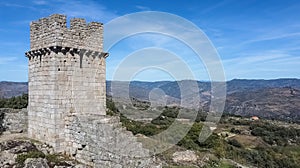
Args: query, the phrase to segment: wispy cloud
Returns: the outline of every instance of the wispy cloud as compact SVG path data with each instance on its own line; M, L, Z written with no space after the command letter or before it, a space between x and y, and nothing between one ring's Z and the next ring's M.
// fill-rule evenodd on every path
M154 71L160 71L168 75L170 79L175 78L179 80L182 79L194 79L193 74L188 65L178 56L176 54L164 49L156 48L145 48L137 51L131 54L125 58L116 66L113 78L116 80L128 80L139 73L143 73L144 75L139 77L142 80L146 80L150 78L148 77L158 80L163 80L160 73L153 76L153 74L150 76L144 74L148 74ZM163 77L167 77L164 74Z
M226 73L228 79L237 78L264 78L267 74L268 78L273 78L286 77L290 75L287 73L296 72L299 65L300 59L300 55L298 56L292 55L287 52L280 50L270 50L272 51L259 52L248 55L242 56L244 57L239 57L228 59L223 60L222 62L225 68Z
M24 8L32 10L36 10L36 8L30 5L27 5L18 3L6 2L7 1L0 3L2 5L7 7L20 8Z
M13 3L8 3L10 2L6 3L2 3L3 5L7 7L12 7L23 8L27 8L29 7L24 5Z
M267 51L260 53L244 54L243 56L237 57L232 58L223 60L222 62L227 64L238 65L248 64L249 65L255 63L262 63L268 61L275 60L288 57L289 56L287 53L283 53L280 51L274 51L270 50L272 51Z
M34 0L33 3L37 5L44 5L48 4L48 2L44 0Z
M151 9L151 8L144 6L136 5L138 6L134 6L139 10L144 11L150 11Z
M130 43L125 45L129 47L120 48L124 50L129 50L130 45L132 50L142 49L144 47L153 47L166 49L176 54L181 59L181 63L185 63L188 66L197 68L197 72L202 61L207 63L214 60L219 59L209 41L199 28L195 26L188 21L176 16L162 13L145 12L147 13L139 13L136 15L125 16L119 20L114 20L105 25L104 37L106 40L104 44L105 50L109 50L111 46L114 42L118 42L124 38L132 38L132 40L126 41ZM168 61L171 63L164 63L164 64L174 68L177 75L183 75L182 79L189 79L188 73L182 73L182 69L175 61ZM148 62L155 57L155 53L149 53L152 55L151 59L146 60L144 59L146 54L141 55L141 62ZM219 71L223 67L215 66L210 72L214 70ZM125 51L124 54L117 57L127 57ZM166 56L160 53L159 57L160 59ZM115 51L108 51L113 55ZM121 29L122 25L128 25ZM137 38L133 38L136 34ZM139 34L143 32L143 35ZM199 52L199 55L195 54ZM212 68L209 63L210 68Z
M217 9L225 5L226 4L230 3L229 2L228 0L224 0L220 2L215 4L214 5L207 8L201 11L202 14L205 14Z
M249 40L242 43L243 44L248 44L258 42L273 40L283 39L287 38L291 38L300 36L300 32L294 32L296 33L292 33L278 34L270 36L258 37L259 38Z
M26 25L26 26L30 24L31 20L16 20L18 21L13 21L10 23L17 25ZM21 29L20 31L22 31Z
M16 60L18 58L16 57L8 57L0 56L0 65L2 65L7 64Z
M61 1L59 6L57 7L56 12L63 13L70 17L80 17L95 21L107 22L108 21L118 16L117 14L111 11L104 6L98 3L96 3L92 1L82 1L72 0L70 1Z

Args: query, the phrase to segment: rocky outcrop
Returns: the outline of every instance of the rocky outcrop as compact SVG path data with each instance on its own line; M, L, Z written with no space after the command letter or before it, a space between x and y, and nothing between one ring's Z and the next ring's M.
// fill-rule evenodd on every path
M186 151L175 152L173 155L173 161L176 163L189 162L193 162L193 163L197 162L198 157L195 153L195 152L190 150L186 150Z
M3 168L21 167L30 168L47 168L51 167L60 168L86 168L87 166L80 164L74 160L70 160L70 159L58 154L54 154L52 148L46 144L41 143L36 141L27 140L23 139L24 140L8 140L0 142L0 167ZM0 140L2 140L1 138L0 136Z
M27 152L37 150L36 146L30 142L28 141L18 141L11 140L7 141L0 143L0 167L10 167L14 165L16 165L16 161L15 161L18 155L18 154L27 153Z
M24 168L49 168L49 164L48 166L47 161L45 158L30 158L26 159Z

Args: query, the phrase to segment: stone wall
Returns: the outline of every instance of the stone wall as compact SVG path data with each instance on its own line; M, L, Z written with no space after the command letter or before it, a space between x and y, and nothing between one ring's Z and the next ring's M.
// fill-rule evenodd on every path
M4 108L0 108L0 131L4 131L12 133L16 133L27 132L28 122L27 124L28 118L28 116L27 109L16 109Z
M103 116L95 115L71 115L66 118L66 127L65 131L66 135L66 151L79 161L93 167L100 167L107 168L105 167L130 168L141 168L156 167L153 159L149 155L149 151L143 148L141 143L137 142L136 138L133 134L122 127L118 117Z

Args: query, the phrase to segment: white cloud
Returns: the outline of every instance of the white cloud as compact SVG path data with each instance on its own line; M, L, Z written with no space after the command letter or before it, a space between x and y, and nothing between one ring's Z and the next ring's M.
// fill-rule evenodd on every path
M228 64L232 64L236 65L238 64L240 65L247 64L249 65L255 63L260 63L267 62L273 60L277 60L283 58L287 58L285 57L290 56L288 54L279 52L280 51L268 51L260 53L256 53L245 55L244 53L244 56L227 59L226 59L221 62Z
M137 5L136 7L135 5L136 8L142 11L150 11L151 9L149 7Z
M6 57L0 56L0 65L8 64L18 59L16 58L18 57Z
M153 47L166 49L174 53L185 62L186 62L188 67L195 67L197 72L199 69L199 65L206 61L207 70L210 71L211 77L215 77L211 80L217 80L221 81L220 76L217 75L218 72L222 72L222 67L217 63L213 68L211 62L219 59L215 50L206 36L196 25L185 19L171 14L155 12L143 12L122 17L105 24L104 38L106 39L104 45L105 50L111 52L115 51L109 51L110 47L115 43L121 41L122 44L122 38L127 40L126 48L120 48L124 50L130 50L127 48L138 50L144 47ZM173 74L180 74L182 79L189 79L192 77L185 73L181 73L181 67L177 62L172 61L162 63L176 73ZM140 59L141 62L152 62L150 59ZM120 55L118 57L126 57L126 52ZM160 55L160 60L166 56L164 55ZM148 58L154 59L154 56ZM199 56L195 53L199 52Z
M37 5L44 5L48 4L48 2L44 0L34 0L33 3Z
M80 17L96 21L106 22L118 16L118 15L113 12L112 12L109 10L104 6L98 3L96 3L92 1L82 1L73 0L69 1L61 1L59 6L57 7L56 12L65 14L70 17Z
M252 43L265 41L272 40L276 40L280 39L291 38L300 36L300 32L294 32L296 33L291 33L277 34L261 37L257 37L259 38L249 40L242 43L243 44L248 44Z
M186 79L196 79L193 77L193 73L190 69L188 64L174 53L170 51L164 49L154 48L144 48L146 49L139 50L124 58L116 68L113 77L114 80L130 80L131 78L139 73L148 74L153 74L153 70L157 71L158 70L166 74L170 74L168 75L179 80ZM151 79L162 80L164 79L158 78L163 74L159 73L151 76L145 75L140 77L144 80Z
M222 62L225 68L227 79L240 78L247 78L251 79L264 78L277 78L288 77L292 72L294 76L299 78L300 76L295 76L295 74L300 74L296 71L298 66L299 68L300 56L291 55L287 52L282 51L278 50L277 51L271 50L272 51L267 51L260 53L259 52L249 55L242 57L227 59L223 60Z
M32 10L36 10L36 8L30 5L25 3L26 4L22 3L23 4L19 3L5 2L7 1L3 2L0 2L0 6L1 5L11 8L24 8Z
M213 5L214 6L211 6L201 11L202 14L205 14L217 9L225 5L230 1L226 0L228 1L225 0L223 1L222 1Z

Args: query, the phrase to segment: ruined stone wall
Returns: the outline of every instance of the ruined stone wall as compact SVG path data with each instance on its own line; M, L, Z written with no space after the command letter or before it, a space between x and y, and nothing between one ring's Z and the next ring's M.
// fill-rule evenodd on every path
M3 131L13 133L18 133L27 132L28 123L28 115L27 110L26 108L22 109L1 108L0 108L0 133Z
M102 34L103 28L102 24L94 22L86 25L84 19L72 19L70 30L66 26L66 16L56 14L49 17L41 19L36 22L32 22L30 28L31 50L25 54L29 59L29 81L28 85L29 95L28 113L29 117L29 124L28 129L29 137L45 142L51 145L58 151L63 150L64 134L64 117L70 113L98 114L105 115L106 102L105 79L105 59L107 54L102 52Z
M154 164L154 160L150 156L148 150L143 148L141 143L137 142L137 138L133 134L122 127L118 117L91 115L69 115L66 120L66 127L65 131L66 135L66 151L77 160L90 166L104 168L108 167L141 168L160 167Z

